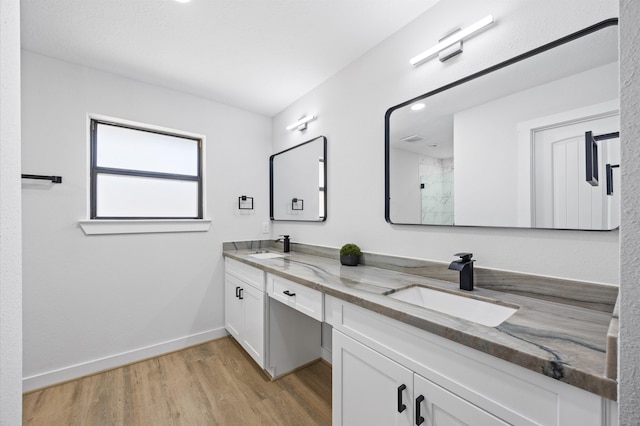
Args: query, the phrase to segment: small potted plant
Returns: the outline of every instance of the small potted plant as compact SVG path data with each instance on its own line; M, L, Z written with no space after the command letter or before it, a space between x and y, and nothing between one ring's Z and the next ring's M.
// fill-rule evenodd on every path
M361 249L355 244L349 243L342 246L340 250L340 261L342 265L353 266L357 266L359 262L359 258L361 254Z

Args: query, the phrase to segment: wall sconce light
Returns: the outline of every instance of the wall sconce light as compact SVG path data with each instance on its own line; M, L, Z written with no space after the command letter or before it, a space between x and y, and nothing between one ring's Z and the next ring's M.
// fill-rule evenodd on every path
M469 37L494 22L493 15L489 15L479 21L464 29L456 31L447 35L435 46L410 59L410 63L415 66L457 43L460 43L459 48L451 52L448 52L439 60L444 61L462 52L461 45L462 40Z
M253 210L254 206L253 199L254 201L253 197L245 196L247 195L243 195L239 197L238 198L238 209L243 210Z
M301 132L306 130L307 128L307 123L316 119L317 119L317 116L313 115L306 115L308 116L304 116L294 123L286 127L287 130L291 131L296 130L301 131Z
M300 211L304 209L304 203L302 199L298 198L293 198L292 200L292 204L291 209L294 210Z

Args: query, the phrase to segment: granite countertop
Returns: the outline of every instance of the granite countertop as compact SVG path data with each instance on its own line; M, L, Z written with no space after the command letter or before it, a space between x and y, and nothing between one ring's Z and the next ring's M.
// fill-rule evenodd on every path
M267 259L258 259L250 256L255 250L224 250L223 255L389 317L577 387L612 400L617 399L617 382L611 378L612 362L611 356L607 357L607 343L612 346L610 327L614 322L613 313L484 288L477 285L472 293L460 291L456 283L377 267L360 265L356 267L342 266L336 259L310 254L291 252L282 257ZM498 302L518 306L518 311L497 327L488 327L390 298L384 294L416 284L445 289L478 298L487 298Z

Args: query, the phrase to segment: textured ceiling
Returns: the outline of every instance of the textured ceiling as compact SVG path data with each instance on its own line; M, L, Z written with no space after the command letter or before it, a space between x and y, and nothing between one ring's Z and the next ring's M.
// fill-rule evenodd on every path
M22 47L27 50L201 96L269 116L275 115L295 100L327 79L432 6L439 0L193 0L185 5L171 0L21 0Z

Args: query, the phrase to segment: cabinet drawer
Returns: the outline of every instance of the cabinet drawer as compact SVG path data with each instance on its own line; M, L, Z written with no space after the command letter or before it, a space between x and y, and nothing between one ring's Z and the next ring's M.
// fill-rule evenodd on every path
M264 292L265 291L264 272L257 268L245 264L229 258L225 258L225 272L234 276L251 285L257 289Z
M323 300L323 294L318 291L280 277L268 274L268 292L270 297L319 321L323 321L324 317Z

